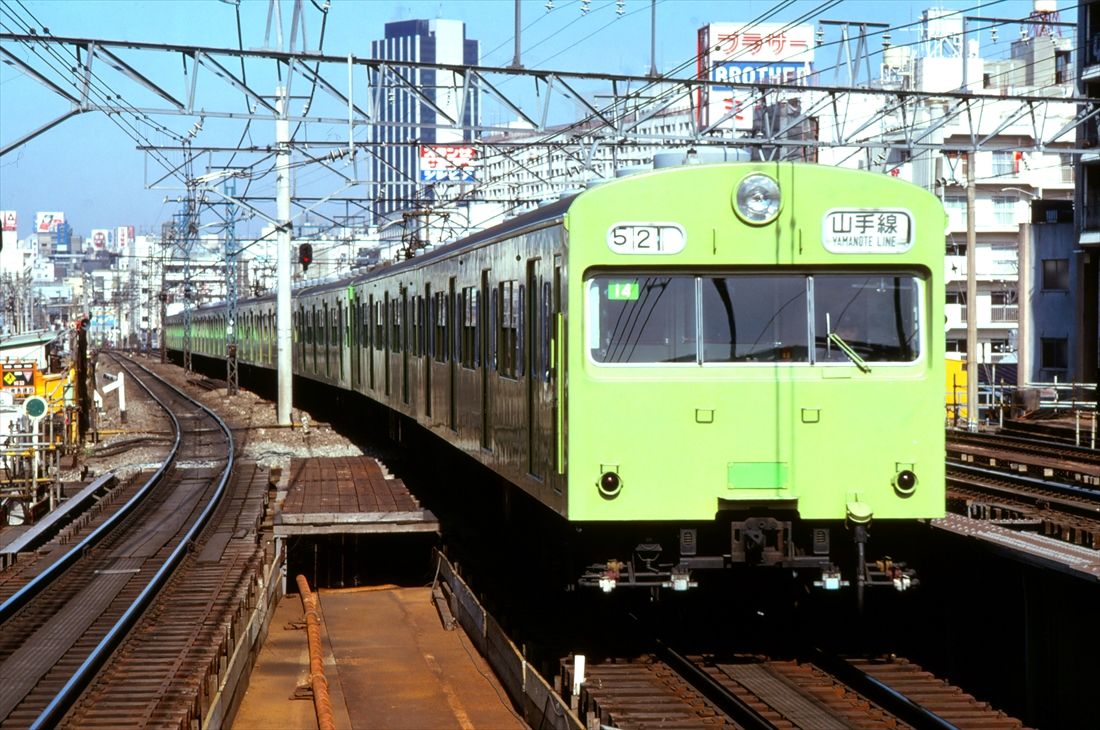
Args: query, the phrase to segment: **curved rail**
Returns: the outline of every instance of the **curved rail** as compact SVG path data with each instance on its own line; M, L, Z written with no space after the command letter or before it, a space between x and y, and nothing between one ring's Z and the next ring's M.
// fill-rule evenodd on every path
M144 383L138 380L139 385L162 407L172 420L175 431L175 437L167 459L130 499L94 530L74 545L58 560L12 595L0 605L0 624L8 621L11 617L78 560L88 549L94 546L133 510L161 480L176 461L182 439L181 427L177 418L152 392Z
M225 434L228 445L226 465L221 474L214 492L201 513L134 601L108 631L32 724L32 728L53 727L74 703L99 668L122 641L128 632L178 565L219 504L235 464L235 444L231 430L213 411L181 391L140 364L125 360L129 365L140 368L149 376L157 380L206 413ZM127 504L124 509L127 513L166 473L178 455L183 432L178 420L167 405L143 383L143 387L171 418L176 428L176 437L171 457ZM66 555L79 554L86 547L96 543L87 538ZM105 524L87 537L99 539L104 533ZM121 518L117 515L107 522L113 525ZM122 363L122 359L114 356L116 361Z

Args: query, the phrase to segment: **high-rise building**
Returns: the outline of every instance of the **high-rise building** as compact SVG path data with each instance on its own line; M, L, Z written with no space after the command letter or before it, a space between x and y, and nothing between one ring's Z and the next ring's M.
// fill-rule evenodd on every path
M461 145L476 138L470 127L479 122L480 104L476 87L467 87L462 73L397 66L395 73L384 72L380 80L385 92L379 113L384 123L374 128L375 156L372 164L375 220L381 224L402 218L401 211L417 208L420 203L417 193L419 182L437 180L421 168L421 155L431 156L432 145ZM455 20L425 19L386 23L384 39L372 41L372 55L374 59L435 64L476 65L479 61L479 42L466 38L464 22ZM437 123L452 127L459 120L465 130L436 129ZM432 189L428 189L422 197L433 199Z

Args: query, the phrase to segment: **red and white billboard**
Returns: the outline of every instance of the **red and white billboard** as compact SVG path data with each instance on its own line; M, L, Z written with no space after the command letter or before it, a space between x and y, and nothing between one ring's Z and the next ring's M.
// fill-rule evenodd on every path
M65 217L63 212L37 212L36 215L35 233L50 233L63 225L65 221Z
M116 235L115 239L117 246L118 253L125 253L132 244L134 236L134 226L121 226L116 229Z
M17 231L17 211L0 211L0 222L2 222L2 231L7 232L11 231L12 232Z
M91 232L92 247L96 250L104 250L109 248L112 238L112 232L108 229L93 229Z
M456 145L421 145L420 150L420 182L451 182L470 183L475 181L474 170L474 162L476 158L476 151L475 147Z

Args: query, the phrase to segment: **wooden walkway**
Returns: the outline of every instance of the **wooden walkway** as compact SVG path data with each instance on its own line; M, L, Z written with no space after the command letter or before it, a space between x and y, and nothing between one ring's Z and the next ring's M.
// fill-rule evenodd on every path
M274 520L275 536L363 533L412 532L437 532L438 524L433 514L422 507L400 480L387 476L379 462L371 457L348 457L293 459L286 477L287 491Z

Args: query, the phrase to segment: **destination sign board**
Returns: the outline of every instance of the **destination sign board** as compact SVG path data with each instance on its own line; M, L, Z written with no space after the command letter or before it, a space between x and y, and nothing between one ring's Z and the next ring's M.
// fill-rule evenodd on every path
M832 253L845 254L876 253L898 254L907 252L913 245L913 224L911 212L903 209L834 209L827 211L823 219L822 242L825 249Z

